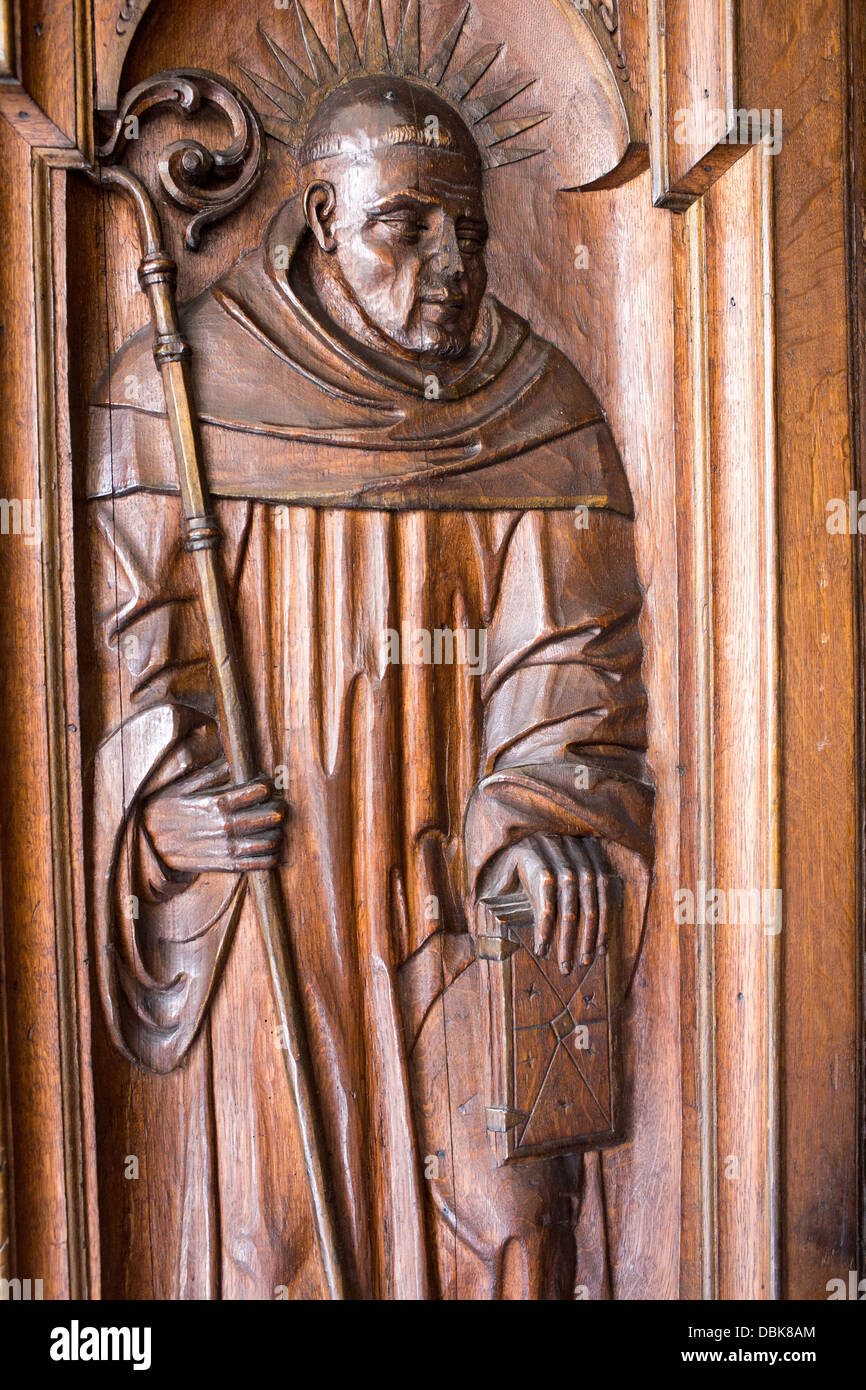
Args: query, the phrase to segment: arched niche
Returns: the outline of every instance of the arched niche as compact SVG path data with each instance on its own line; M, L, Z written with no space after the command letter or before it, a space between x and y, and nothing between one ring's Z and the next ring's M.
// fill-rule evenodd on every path
M677 881L676 670L677 595L674 509L672 274L670 213L652 209L639 95L643 82L643 42L625 57L609 4L585 7L566 0L503 7L492 0L475 0L453 55L455 69L479 44L499 43L503 50L472 92L477 95L522 73L535 80L496 115L542 108L550 117L513 140L540 153L488 171L485 194L492 233L488 253L491 289L566 352L592 386L611 423L636 502L638 566L647 597L642 621L651 719L650 756L658 788L656 884L624 1022L624 1090L628 1142L605 1155L594 1180L594 1211L587 1205L585 1240L591 1247L607 1229L612 1296L632 1298L648 1286L673 1292L679 1263L674 1243L657 1240L658 1224L675 1230L681 1171L675 1148L658 1155L680 1127L680 1040L677 1029L678 943L664 908ZM266 0L232 0L215 8L208 0L126 4L112 27L97 8L97 139L104 138L124 94L154 73L191 67L207 69L236 83L269 120L281 114L251 82L250 71L272 80L275 66L259 30L264 29L298 63L306 62L295 12ZM66 238L70 263L87 267L70 286L68 316L78 342L69 378L80 416L111 355L148 317L136 280L135 223L129 208L77 179L69 183ZM257 242L277 204L295 190L296 174L283 144L271 138L261 184L240 210L205 230L197 253L184 247L186 215L162 196L160 208L170 250L179 263L179 298L190 298ZM183 1080L129 1075L104 1038L94 999L96 1117L111 1115L113 1143L135 1153L148 1131L183 1109ZM158 159L168 141L191 135L214 148L226 139L223 117L204 109L185 119L167 110L144 117L123 161L159 193ZM109 1213L134 1190L104 1163L96 1181L102 1195L105 1293L135 1295L135 1279L122 1264ZM430 53L462 7L450 0L431 0L421 11L422 52ZM334 54L332 4L310 0L309 15ZM402 4L382 4L390 45L396 45ZM79 480L88 440L79 426L73 426L73 468ZM346 3L349 19L360 36L365 3ZM81 680L87 707L86 652L81 651ZM650 1204L657 1220L643 1219Z

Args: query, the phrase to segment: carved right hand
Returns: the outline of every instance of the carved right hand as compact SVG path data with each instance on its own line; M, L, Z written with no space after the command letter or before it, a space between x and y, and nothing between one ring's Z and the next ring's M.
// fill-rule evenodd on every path
M243 785L232 785L227 762L222 758L172 783L146 799L143 809L144 825L159 856L174 871L197 874L215 871L235 873L275 867L280 861L287 808L266 779L259 778Z
M499 893L521 886L533 905L535 923L534 950L537 955L547 958L554 943L561 974L570 974L577 954L581 964L589 965L596 954L608 950L608 906L611 890L612 877L598 840L590 836L578 837L537 833L530 835L503 851L491 861L484 887L484 893Z

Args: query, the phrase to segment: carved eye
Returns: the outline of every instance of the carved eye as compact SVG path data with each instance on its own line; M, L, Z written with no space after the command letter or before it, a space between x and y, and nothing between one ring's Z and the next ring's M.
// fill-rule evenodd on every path
M417 242L423 225L415 215L410 212L402 212L398 211L384 216L376 220L390 227L400 239L409 242Z
M458 243L461 253L470 255L479 254L484 248L487 238L483 232L471 229L460 229L458 233Z

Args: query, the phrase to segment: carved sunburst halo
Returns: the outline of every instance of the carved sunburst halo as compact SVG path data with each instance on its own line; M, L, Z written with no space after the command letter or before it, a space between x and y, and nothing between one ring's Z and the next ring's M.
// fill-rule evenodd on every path
M299 29L310 72L300 65L260 26L259 31L280 71L281 81L273 81L237 63L238 68L280 114L259 113L267 134L289 148L300 165L321 152L305 149L304 136L314 115L324 100L344 82L366 75L391 74L405 78L415 86L435 92L459 114L474 136L485 169L489 169L521 161L544 152L545 146L511 145L510 140L548 120L550 112L536 109L511 115L496 114L537 79L521 74L480 93L476 89L502 51L503 44L482 43L458 66L453 60L472 5L466 3L425 62L421 45L421 0L407 0L396 43L390 48L380 0L368 0L363 36L357 42L342 0L334 0L334 57L299 0L293 0ZM447 138L447 132L434 133L422 128L413 133L404 129L403 140L428 144Z

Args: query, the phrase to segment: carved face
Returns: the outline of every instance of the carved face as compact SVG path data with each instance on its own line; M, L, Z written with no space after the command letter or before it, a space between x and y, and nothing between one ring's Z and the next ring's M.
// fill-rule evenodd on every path
M329 255L331 276L348 302L349 319L359 316L379 334L402 350L438 358L459 358L468 348L486 285L484 248L488 232L482 192L480 159L468 131L443 104L426 94L422 106L417 93L394 81L366 85L361 101L344 99L338 121L330 121L327 135L312 132L311 140L342 141L342 151L318 156L307 173L315 175L306 195L308 221L319 222L318 242ZM395 127L403 130L431 130L431 145L389 140Z
M480 181L456 156L408 147L398 147L371 157L368 162L342 168L334 181L335 205L332 226L341 281L366 318L383 334L404 349L447 359L466 352L486 285L484 249L487 231Z

